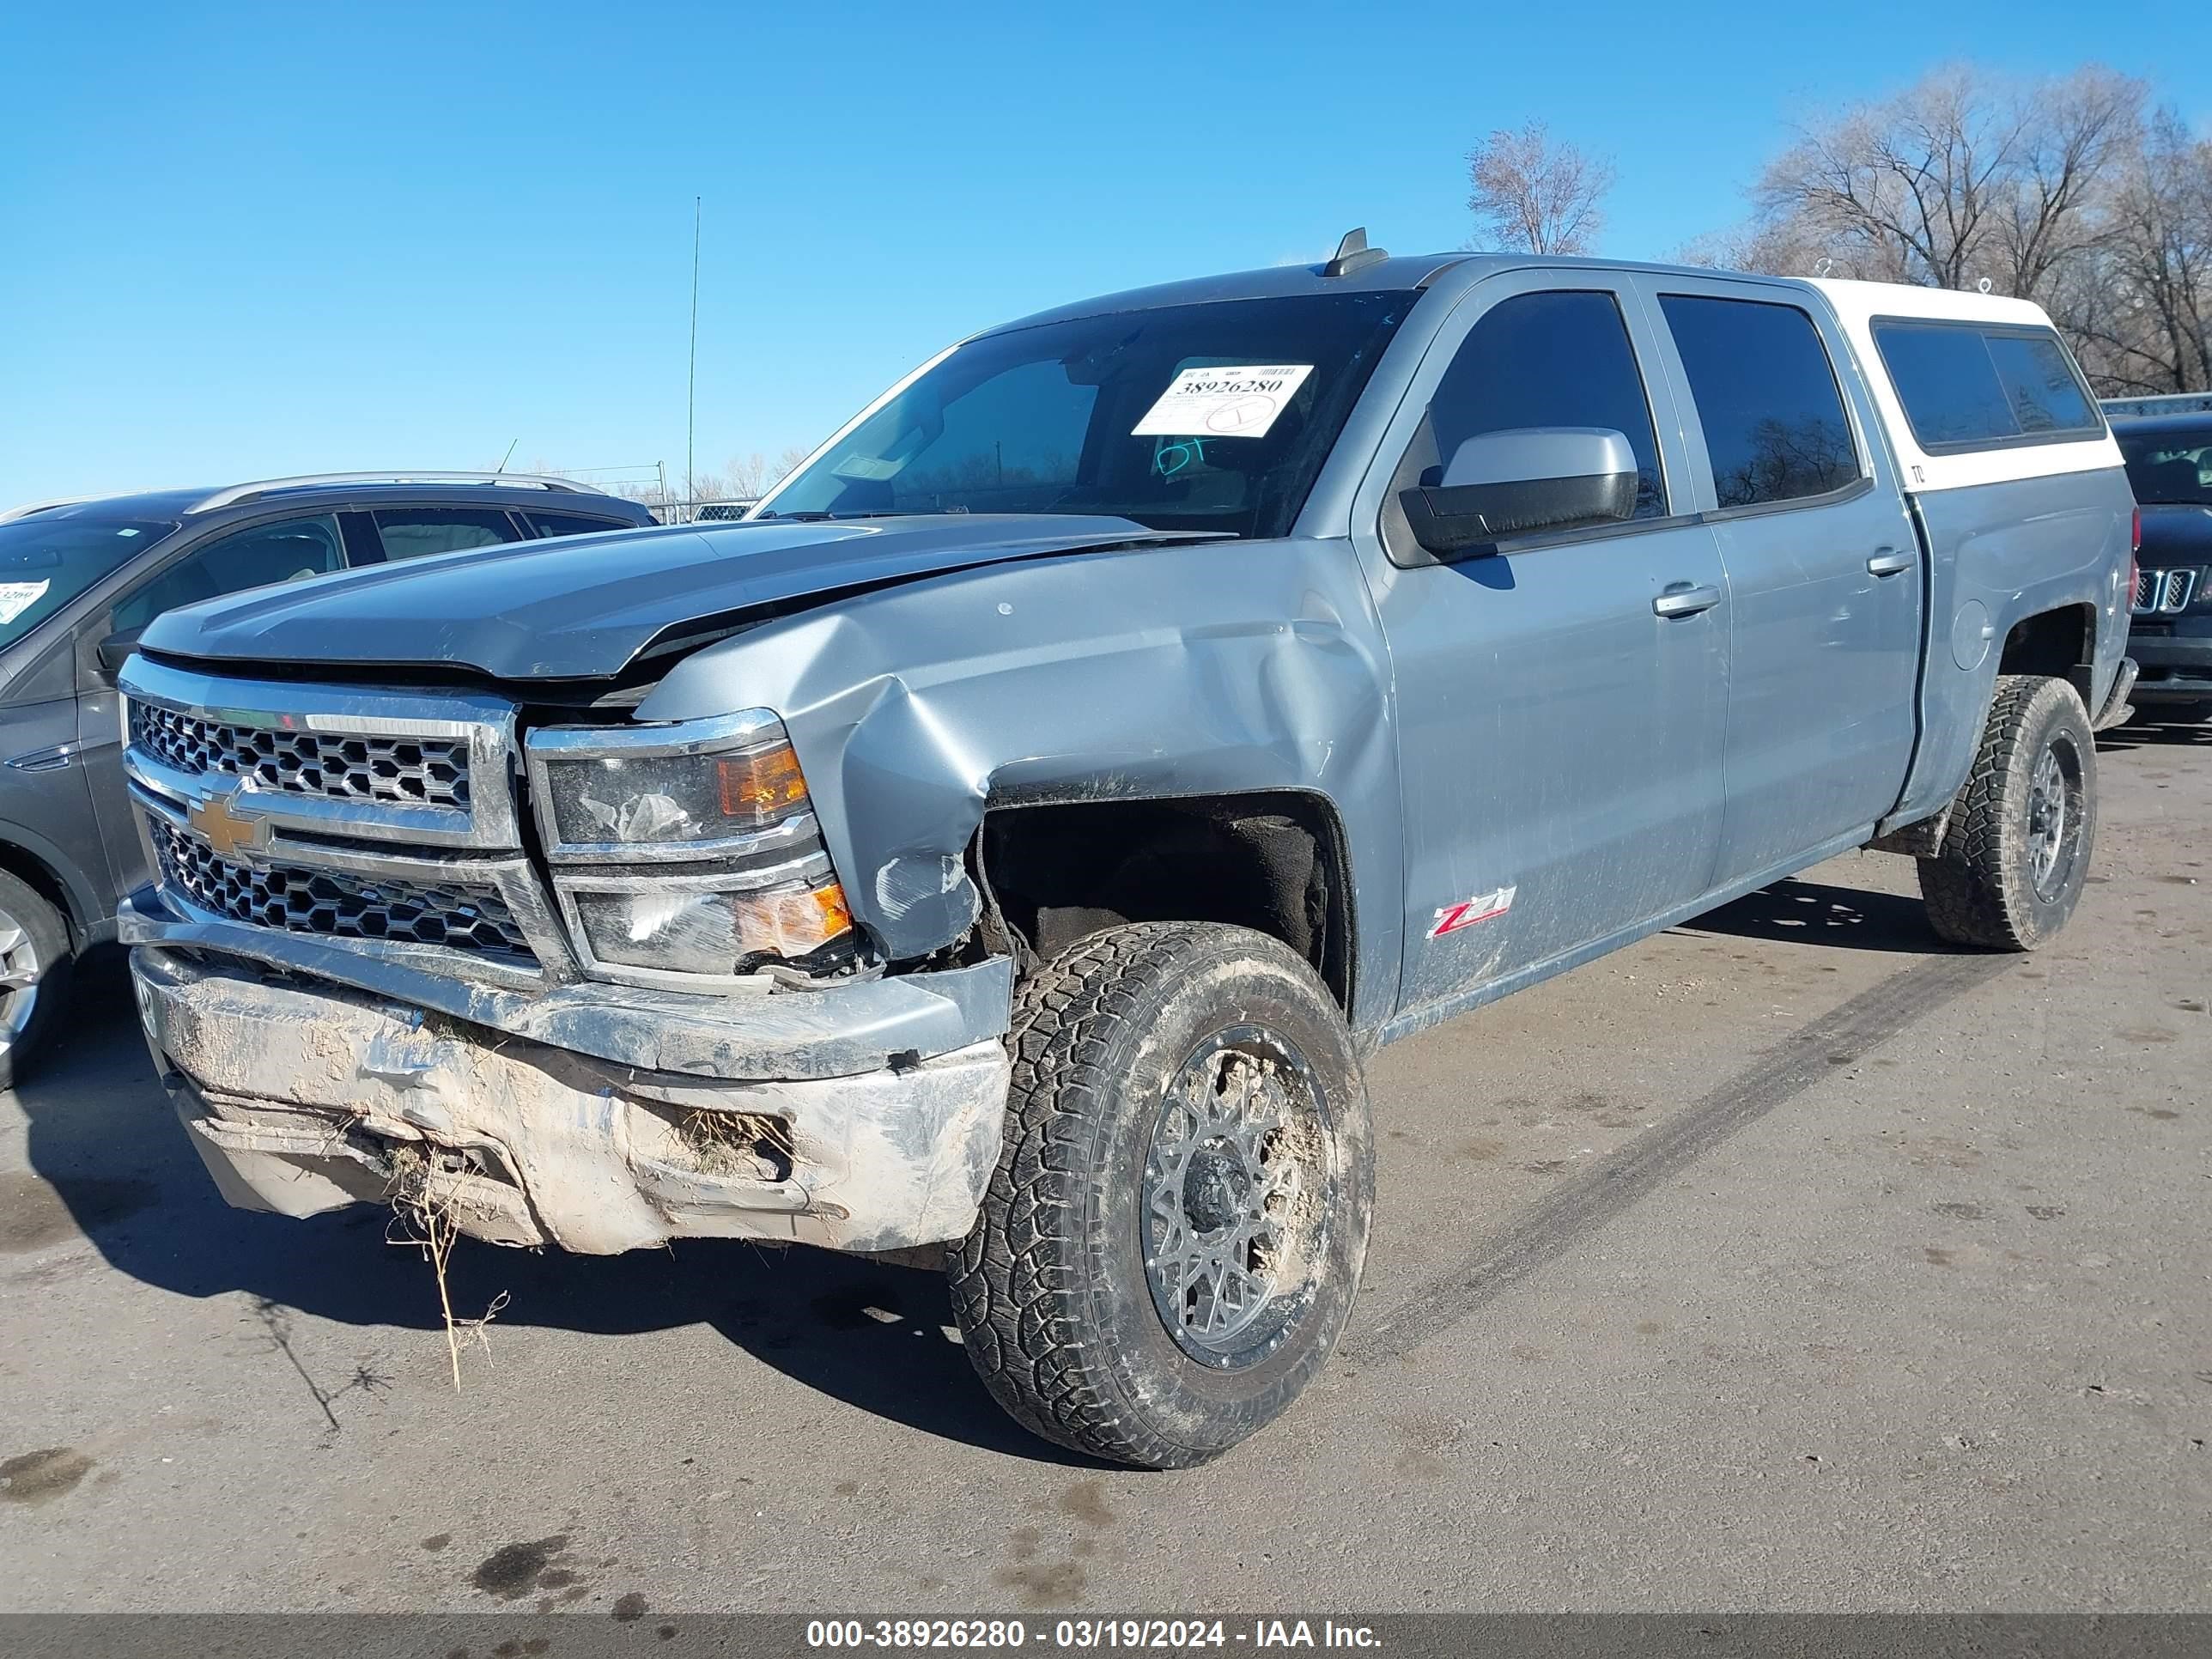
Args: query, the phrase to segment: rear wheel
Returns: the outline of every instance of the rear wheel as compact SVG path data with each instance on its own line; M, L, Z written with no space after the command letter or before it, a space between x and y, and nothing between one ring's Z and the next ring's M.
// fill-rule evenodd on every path
M2058 933L2077 903L2092 856L2097 819L2095 747L2086 710L2073 687L2063 680L2027 676L2000 676L1981 744L1936 858L1919 860L1920 882L1931 923L1940 936L1953 943L2017 951L2035 949Z
M68 993L72 963L69 929L60 913L37 891L15 876L0 872L0 1088L11 1087L35 1060L57 1030Z
M1345 1021L1308 965L1275 940L1240 927L1161 922L1116 928L1082 941L1026 982L1018 998L1006 1146L974 1230L949 1261L954 1305L969 1355L994 1396L1022 1424L1049 1439L1100 1457L1154 1468L1196 1465L1248 1437L1285 1410L1322 1366L1348 1316L1364 1261L1372 1205L1372 1154L1364 1085Z

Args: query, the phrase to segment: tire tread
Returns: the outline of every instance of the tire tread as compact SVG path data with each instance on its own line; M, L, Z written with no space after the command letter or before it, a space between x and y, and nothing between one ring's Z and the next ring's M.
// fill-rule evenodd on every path
M1124 925L1081 940L1018 987L1007 1041L1012 1061L1004 1145L970 1235L946 1252L951 1304L972 1364L989 1392L1018 1423L1046 1439L1096 1458L1157 1469L1202 1464L1274 1419L1324 1362L1355 1295L1371 1206L1371 1141L1356 1053L1338 1008L1310 965L1271 936L1221 923L1162 921ZM1326 1021L1337 1047L1327 1064L1343 1067L1334 1120L1346 1166L1340 1224L1344 1258L1327 1313L1316 1313L1298 1358L1243 1397L1200 1403L1148 1370L1098 1300L1101 1211L1138 1201L1115 1187L1109 1146L1128 1133L1133 1066L1164 1020L1172 1025L1188 988L1225 969L1246 987L1273 986L1288 1013Z
M2031 910L2014 891L2023 854L2024 824L2011 807L2027 783L2040 747L2029 740L2069 702L2080 718L2084 764L2094 768L2094 740L2077 695L2065 681L2039 676L2000 675L1967 781L1960 788L1938 854L1918 861L1918 878L1930 924L1941 939L1955 945L2010 951L2030 951L2045 941Z
M1036 972L1017 990L1009 1042L1013 1062L1007 1109L1008 1150L994 1173L984 1201L986 1218L948 1257L952 1303L974 1366L994 1397L1018 1423L1049 1441L1102 1458L1162 1468L1188 1466L1202 1457L1129 1419L1119 1407L1104 1364L1085 1349L1078 1290L1054 1270L1052 1244L1079 1239L1091 1121L1085 1101L1110 1092L1114 1082L1103 1067L1110 1028L1135 1016L1139 1001L1126 989L1133 975L1171 975L1203 939L1189 923L1133 925L1091 937Z

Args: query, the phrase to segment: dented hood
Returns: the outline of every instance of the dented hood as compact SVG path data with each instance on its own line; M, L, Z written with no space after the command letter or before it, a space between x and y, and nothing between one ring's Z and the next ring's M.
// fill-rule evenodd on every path
M419 665L468 669L507 680L597 678L616 675L662 635L693 635L760 609L1007 560L1193 537L1108 517L950 514L827 522L769 520L525 542L379 566L262 589L165 613L145 631L147 649L177 658L307 665Z

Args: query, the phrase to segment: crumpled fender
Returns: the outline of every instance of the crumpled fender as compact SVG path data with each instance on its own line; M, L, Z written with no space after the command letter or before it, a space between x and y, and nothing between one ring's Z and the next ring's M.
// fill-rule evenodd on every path
M1090 799L1136 799L1263 790L1307 790L1334 803L1352 857L1360 1004L1356 1022L1384 1017L1396 990L1401 856L1389 664L1364 580L1348 542L1215 542L1104 552L989 567L869 593L766 625L700 651L676 665L636 711L646 720L691 719L756 706L775 709L787 726L854 915L888 959L912 960L957 940L975 921L981 902L963 858L988 805Z

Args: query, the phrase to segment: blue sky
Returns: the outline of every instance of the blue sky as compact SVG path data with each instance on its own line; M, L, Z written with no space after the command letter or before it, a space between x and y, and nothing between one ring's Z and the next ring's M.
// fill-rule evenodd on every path
M2031 72L2096 59L2148 77L2201 128L2212 120L2212 24L2185 6L2145 27L2122 9L2019 0L2008 3L1431 5L921 6L847 0L836 6L9 6L0 28L0 500L377 465L489 467L515 441L515 465L683 466L693 197L705 202L697 392L697 465L815 441L899 372L962 332L1063 300L1176 276L1322 256L1350 225L1401 252L1464 243L1464 151L1486 131L1534 118L1619 162L1605 252L1654 258L1743 216L1742 187L1798 118L1962 56Z

